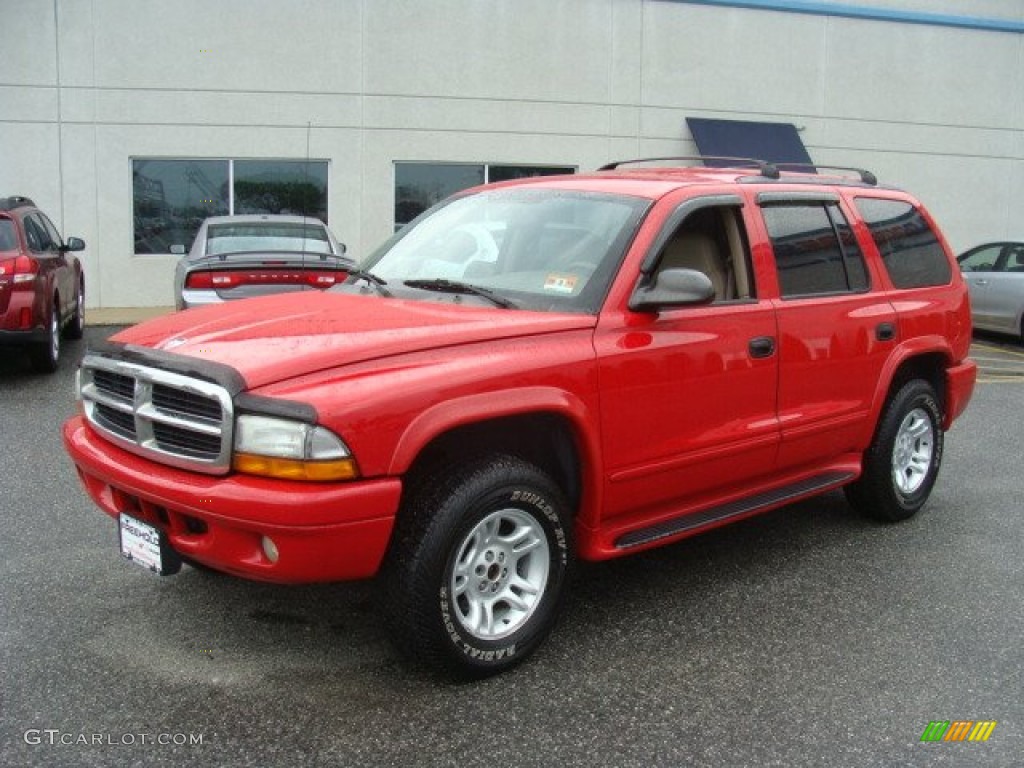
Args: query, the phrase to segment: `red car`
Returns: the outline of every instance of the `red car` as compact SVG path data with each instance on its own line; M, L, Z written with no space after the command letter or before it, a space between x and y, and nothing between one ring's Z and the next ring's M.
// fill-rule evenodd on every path
M54 372L58 366L62 334L69 339L81 338L84 326L84 278L80 261L71 254L84 249L85 241L72 236L65 242L49 219L28 197L0 198L0 347L13 346L27 348L33 368L42 372Z
M171 574L185 561L250 579L290 584L381 576L380 610L397 645L410 656L467 677L492 674L521 661L540 645L555 621L574 559L598 561L649 549L840 487L857 511L885 523L907 520L924 506L940 473L944 436L971 398L975 377L967 287L933 219L913 196L876 183L870 174L830 176L762 164L730 168L608 168L592 174L525 179L469 190L435 207L401 230L330 290L255 298L178 313L122 331L84 356L78 382L82 412L65 424L64 441L88 493L114 521L123 555L157 573Z

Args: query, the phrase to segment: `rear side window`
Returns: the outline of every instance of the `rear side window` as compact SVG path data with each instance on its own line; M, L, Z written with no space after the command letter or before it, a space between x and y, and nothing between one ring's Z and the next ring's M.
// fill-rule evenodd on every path
M6 251L15 250L18 244L16 230L15 232L14 222L6 218L0 218L0 251Z
M952 274L951 267L938 238L920 212L910 204L900 201L861 197L856 199L856 205L871 233L892 282L898 288L915 288L949 284Z
M764 205L762 211L774 252L781 293L784 298L867 291L868 282L861 252L848 223L836 204L820 202L794 204Z

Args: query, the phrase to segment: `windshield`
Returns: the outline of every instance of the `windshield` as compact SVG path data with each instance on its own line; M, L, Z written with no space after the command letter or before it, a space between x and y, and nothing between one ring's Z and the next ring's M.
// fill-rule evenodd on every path
M489 190L451 200L430 210L396 234L362 264L362 268L387 281L387 288L406 298L403 286L410 280L410 292L420 299L424 281L449 281L483 289L526 309L596 313L649 201L620 195L519 188Z
M291 223L253 222L245 223L211 224L207 231L206 253L210 255L251 252L283 252L331 254L332 250L326 230L322 225L315 223Z

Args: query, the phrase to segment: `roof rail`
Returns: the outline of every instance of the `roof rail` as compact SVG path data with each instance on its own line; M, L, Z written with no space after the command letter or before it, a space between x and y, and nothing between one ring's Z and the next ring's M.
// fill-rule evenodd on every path
M870 171L856 167L812 164L792 163L778 163L777 168L784 170L796 170L809 169L816 172L820 169L830 170L847 171L855 173L859 176L861 182L873 186L878 186L878 181L877 176Z
M23 196L12 196L4 198L0 198L0 210L8 211L19 207L26 206L36 207L34 203L30 198Z
M667 161L698 161L702 162L711 161L724 162L738 166L751 166L756 167L761 175L768 178L777 179L780 175L776 165L759 159L751 158L712 156L670 156L666 157L657 157L641 158L611 162L598 168L598 171L614 170L625 164Z

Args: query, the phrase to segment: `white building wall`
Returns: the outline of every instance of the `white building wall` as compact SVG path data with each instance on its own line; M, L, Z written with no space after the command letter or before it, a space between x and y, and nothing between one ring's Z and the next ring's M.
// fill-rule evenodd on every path
M475 162L574 165L587 170L615 158L696 153L685 129L686 116L793 122L816 162L860 165L924 198L957 250L986 239L1024 236L1019 210L1024 186L1024 33L737 8L670 0L147 0L20 0L5 7L0 34L0 194L27 194L52 214L63 232L85 237L89 306L170 305L174 256L133 254L131 160L136 157L306 159L329 159L330 225L358 257L392 232L395 161ZM845 0L845 6L987 18L1024 23L1024 3L1008 0Z

